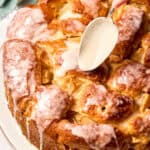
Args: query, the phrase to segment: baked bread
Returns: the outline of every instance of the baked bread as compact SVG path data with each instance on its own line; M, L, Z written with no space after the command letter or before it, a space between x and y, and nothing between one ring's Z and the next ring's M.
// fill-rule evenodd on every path
M86 26L92 19L102 16L106 16L111 5L111 1L105 0L39 0L38 5L32 5L19 9L8 27L7 34L7 40L3 45L3 67L5 88L8 101L8 106L13 116L17 121L21 128L23 133L28 139L33 144L41 150L136 150L150 150L150 67L150 0L129 0L128 3L124 3L114 10L113 19L119 30L119 38L116 46L107 60L99 67L95 70L88 72L81 71L78 67L73 68L71 64L74 63L75 51L79 48L80 38Z

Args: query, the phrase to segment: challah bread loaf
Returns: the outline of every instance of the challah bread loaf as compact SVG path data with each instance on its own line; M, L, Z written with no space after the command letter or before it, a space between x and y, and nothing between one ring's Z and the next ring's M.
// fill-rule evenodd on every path
M112 1L102 0L39 0L37 5L32 5L19 9L9 25L7 32L7 40L3 45L3 67L5 88L8 101L8 106L13 116L17 121L21 128L23 133L31 143L41 150L137 150L149 150L150 144L150 132L149 128L150 116L149 110L150 106L150 91L149 46L149 36L150 8L149 0L140 1L138 0L131 0L116 8L113 14L113 20L119 30L119 38L116 46L107 60L95 70L88 72L83 72L76 64L76 59L81 37L84 30L90 21L101 16L106 16L111 5Z

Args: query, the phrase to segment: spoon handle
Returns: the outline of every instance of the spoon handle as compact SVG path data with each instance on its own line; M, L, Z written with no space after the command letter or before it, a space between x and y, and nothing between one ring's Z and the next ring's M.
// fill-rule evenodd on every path
M114 11L114 9L118 7L123 4L128 2L128 0L113 0L112 3L112 5L109 11L108 16L108 17L112 17L112 15Z

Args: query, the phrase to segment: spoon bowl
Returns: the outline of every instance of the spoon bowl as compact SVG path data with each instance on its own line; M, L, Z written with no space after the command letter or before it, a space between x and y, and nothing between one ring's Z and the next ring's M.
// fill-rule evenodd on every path
M90 22L89 24L86 28L82 36L81 41L79 54L78 61L79 68L84 71L90 71L95 69L96 68L105 61L106 58L110 55L118 40L118 34L119 36L118 29L113 23L112 19L108 17L109 18L103 17L99 17L101 18L97 18Z
M112 3L112 5L110 9L107 17L100 17L95 19L89 23L84 32L82 36L80 46L78 60L78 64L79 68L83 71L90 71L95 69L103 63L108 57L111 53L115 46L118 40L119 32L117 27L113 22L112 18L112 14L114 11L114 9L118 7L124 3L127 3L127 0L113 0Z

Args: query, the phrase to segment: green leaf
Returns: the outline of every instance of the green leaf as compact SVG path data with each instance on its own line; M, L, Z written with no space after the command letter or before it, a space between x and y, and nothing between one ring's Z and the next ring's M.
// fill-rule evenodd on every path
M0 7L0 18L1 18L5 16L9 13L13 11L15 9L19 7L19 8L25 5L31 3L29 4L33 4L37 2L37 0L22 0L22 3L21 0L0 0L0 5L1 3L2 7ZM19 5L17 5L18 3L19 1Z
M0 7L2 7L5 3L7 0L0 0Z

